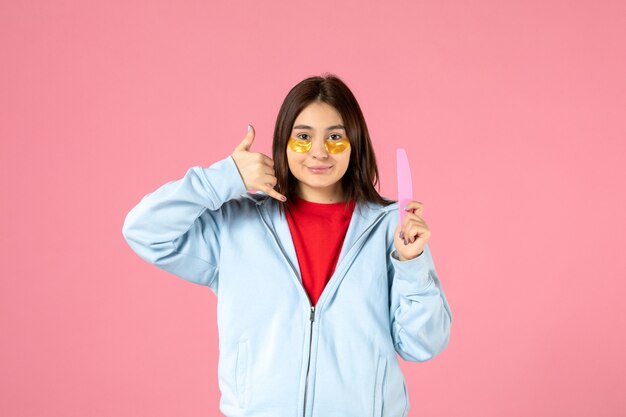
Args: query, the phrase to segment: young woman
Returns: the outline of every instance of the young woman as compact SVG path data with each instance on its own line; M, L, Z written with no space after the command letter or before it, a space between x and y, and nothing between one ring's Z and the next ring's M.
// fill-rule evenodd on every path
M452 314L437 275L428 243L431 233L423 218L423 204L414 200L406 208L380 196L374 188L379 179L372 143L360 108L350 89L334 75L304 79L289 92L280 109L275 126L272 158L251 150L255 132L250 125L246 136L229 156L206 167L191 167L181 179L166 183L142 199L126 216L122 232L131 248L143 259L184 279L209 287L216 294L219 341L218 382L221 393L220 410L225 416L318 417L406 417L410 406L405 382L396 354L408 361L425 361L435 356L448 345ZM399 208L409 211L401 227L397 223Z

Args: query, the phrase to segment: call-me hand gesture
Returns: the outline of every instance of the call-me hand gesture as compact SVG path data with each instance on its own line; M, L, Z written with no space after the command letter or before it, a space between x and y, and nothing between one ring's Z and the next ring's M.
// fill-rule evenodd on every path
M412 259L420 255L431 235L430 230L422 217L423 213L423 205L421 202L411 201L406 208L407 213L401 228L399 223L395 229L394 242L400 261L404 261Z
M287 198L272 188L277 184L274 168L274 161L264 154L257 152L251 152L250 148L254 140L255 132L253 127L249 125L248 133L240 144L236 147L231 155L243 180L247 190L252 191L259 190L280 201L285 201Z

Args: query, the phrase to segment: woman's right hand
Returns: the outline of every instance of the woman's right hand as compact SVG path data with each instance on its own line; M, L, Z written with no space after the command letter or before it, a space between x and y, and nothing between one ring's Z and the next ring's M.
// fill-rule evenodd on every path
M286 197L276 191L272 188L277 184L274 168L274 161L264 154L257 152L252 152L249 150L254 140L255 132L253 127L249 125L248 133L240 144L236 147L231 155L243 180L247 190L259 190L280 201L286 201Z

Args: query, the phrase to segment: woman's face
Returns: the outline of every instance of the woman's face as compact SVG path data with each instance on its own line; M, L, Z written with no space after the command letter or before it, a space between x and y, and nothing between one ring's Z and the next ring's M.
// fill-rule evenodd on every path
M310 141L310 150L303 152L296 152L288 145L287 150L287 158L289 169L298 181L298 187L299 195L305 200L322 203L330 203L343 201L343 192L340 181L347 169L351 151L347 137L341 116L335 108L324 102L314 101L301 111L295 120L291 133L291 138L297 139L300 146L306 148ZM292 144L296 143L292 139Z

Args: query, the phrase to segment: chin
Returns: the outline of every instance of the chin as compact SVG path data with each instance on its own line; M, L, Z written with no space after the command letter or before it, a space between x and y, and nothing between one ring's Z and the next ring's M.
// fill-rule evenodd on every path
M310 181L301 181L303 184L311 188L322 189L330 187L333 183L332 182Z

